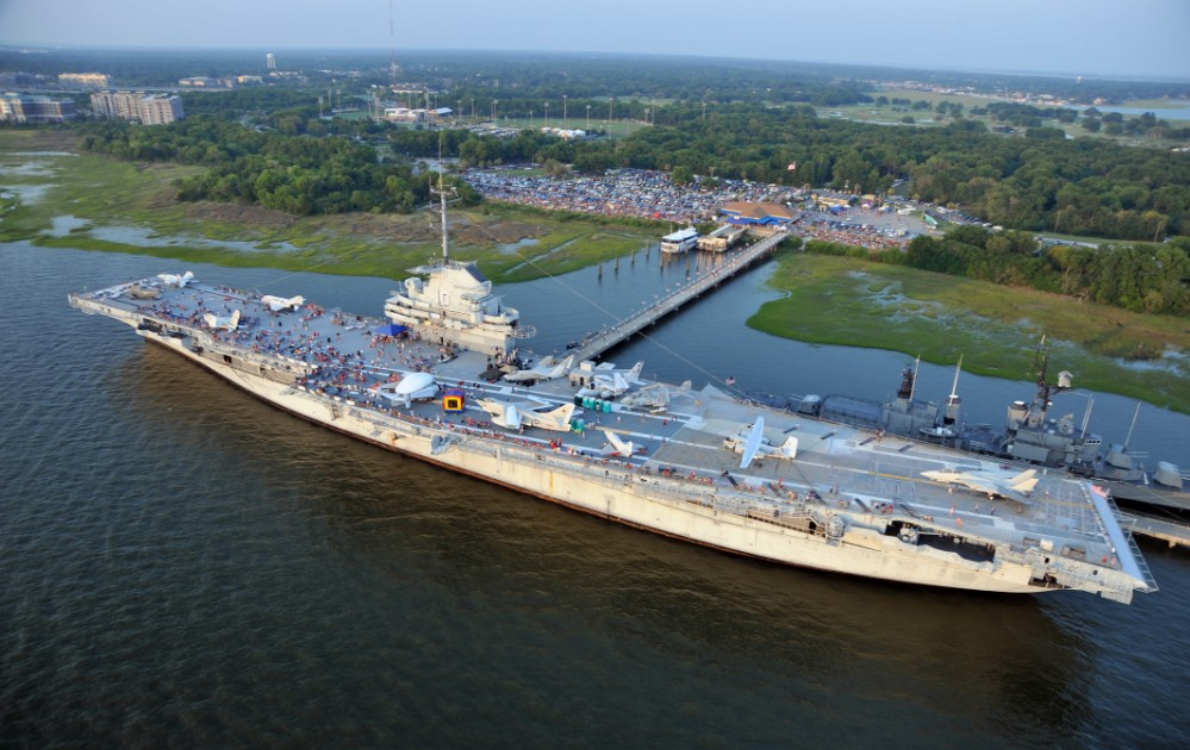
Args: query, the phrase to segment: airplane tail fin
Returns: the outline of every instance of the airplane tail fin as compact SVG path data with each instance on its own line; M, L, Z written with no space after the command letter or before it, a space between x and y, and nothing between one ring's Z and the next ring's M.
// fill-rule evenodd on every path
M237 309L232 312L230 323L230 328L233 330L237 328L241 317L241 309Z
M515 429L520 427L522 422L521 421L520 414L516 407L510 404L504 409L503 416L504 426L511 429Z
M542 416L558 420L560 424L568 423L574 412L576 407L573 403L566 403L551 411L543 414Z
M643 361L638 361L626 375L625 378L629 383L638 383L640 378L641 373L643 370Z
M549 375L549 379L557 379L566 376L569 371L572 367L573 359L573 355L567 357L552 370Z
M787 458L792 460L796 458L799 442L797 438L793 436L789 436L781 447L782 454Z

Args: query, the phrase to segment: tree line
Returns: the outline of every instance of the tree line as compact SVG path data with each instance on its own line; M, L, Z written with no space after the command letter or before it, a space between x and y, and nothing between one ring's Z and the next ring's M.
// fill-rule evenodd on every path
M805 243L806 252L868 259L1005 285L1027 287L1143 313L1190 317L1190 239L1182 238L1157 246L1134 244L1108 245L1097 247L1057 245L1042 249L1031 234L1024 232L988 232L982 228L967 226L953 229L940 239L922 235L912 240L904 252L888 251L875 253L863 248L815 240Z

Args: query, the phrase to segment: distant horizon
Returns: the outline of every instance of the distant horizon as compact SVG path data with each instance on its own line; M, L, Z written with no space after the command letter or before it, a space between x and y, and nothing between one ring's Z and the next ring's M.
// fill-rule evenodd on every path
M523 53L584 50L580 54L690 56L692 52L712 52L712 57L733 60L797 61L912 70L992 71L1010 75L1092 76L1111 80L1178 81L1190 78L1190 47L1183 39L1190 28L1190 3L1186 0L1135 0L1125 6L1113 0L1001 0L990 4L955 3L950 0L853 0L845 6L753 0L744 8L675 9L673 3L656 0L604 0L596 7L578 7L545 0L519 0L514 4L495 4L487 0L453 0L446 17L441 8L398 0L250 0L203 0L200 13L149 0L56 0L5 0L0 3L0 44L39 48L331 50L447 50Z
M1107 81L1155 83L1190 83L1190 71L1183 77L1174 76L1115 75L1059 70L989 69L962 66L952 67L882 63L853 63L822 60L759 57L751 56L703 55L692 53L646 52L593 50L553 50L539 49L527 50L431 47L405 47L404 53L487 55L509 56L516 55L574 57L666 58L732 62L756 62L798 65L819 65L844 68L878 69L893 71L973 74L1029 78L1088 79ZM0 50L31 54L58 51L87 52L150 52L247 53L263 55L269 53L341 53L346 54L388 56L391 50L383 47L239 46L187 46L43 44L0 41ZM400 50L397 61L400 66Z

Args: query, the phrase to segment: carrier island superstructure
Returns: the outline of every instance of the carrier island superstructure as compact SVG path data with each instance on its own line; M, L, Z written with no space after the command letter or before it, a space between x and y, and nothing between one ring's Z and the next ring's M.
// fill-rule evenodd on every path
M445 251L442 259L402 285L385 303L386 319L323 309L299 297L283 298L202 283L188 274L155 276L68 298L73 307L126 323L147 341L163 346L285 412L383 448L617 522L709 547L780 563L904 583L1006 593L1080 590L1124 603L1157 588L1130 534L1122 528L1110 496L1086 480L991 460L920 441L892 437L736 399L710 385L699 390L642 380L640 370L550 359L497 379L494 366L509 360L530 332L473 265L450 260Z

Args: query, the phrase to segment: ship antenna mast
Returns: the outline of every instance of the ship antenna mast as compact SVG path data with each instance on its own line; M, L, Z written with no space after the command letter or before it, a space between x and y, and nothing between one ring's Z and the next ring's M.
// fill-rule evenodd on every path
M910 390L909 401L912 402L916 387L917 379L920 368L920 355L918 355L915 362L913 382Z
M436 192L440 198L440 208L442 231L442 250L443 266L449 264L448 230L447 213L447 191L444 186L443 179L442 147L442 136L440 136L439 148L438 183L438 190L431 189L431 192Z

